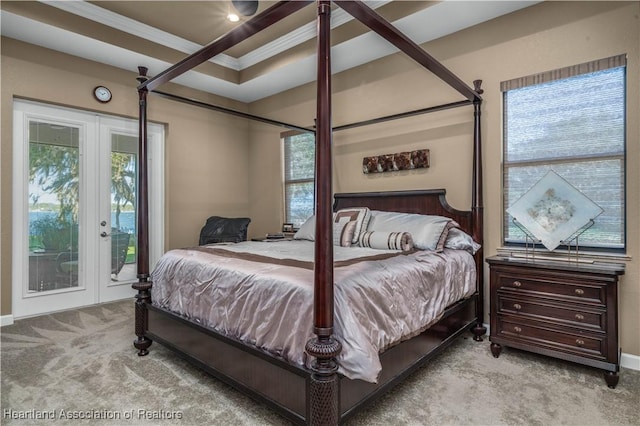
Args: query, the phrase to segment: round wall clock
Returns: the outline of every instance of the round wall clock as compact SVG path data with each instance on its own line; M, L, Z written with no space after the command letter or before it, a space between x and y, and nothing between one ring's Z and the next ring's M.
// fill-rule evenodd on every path
M110 101L112 97L112 93L111 92L107 87L103 86L98 86L93 89L93 94L96 99L97 100L102 103L106 103Z

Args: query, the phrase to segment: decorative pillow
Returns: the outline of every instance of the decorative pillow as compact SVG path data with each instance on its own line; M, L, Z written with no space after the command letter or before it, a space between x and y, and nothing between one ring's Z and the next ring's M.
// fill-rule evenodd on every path
M371 211L371 218L367 231L404 232L410 233L413 239L413 243L416 248L424 250L429 250L442 251L450 229L460 226L456 222L449 218L440 216L403 213L380 211Z
M337 246L350 247L352 244L353 235L356 227L356 221L340 220L342 221L334 221L333 226L333 244Z
M339 218L334 213L333 218L333 244L345 247L351 247L354 232L356 228L356 222L348 220L347 216ZM293 239L297 239L313 241L315 240L315 228L316 216L314 215L308 218L294 235Z
M236 242L246 241L247 237L247 228L252 219L248 218L229 218L217 216L210 216L207 220L200 232L199 245L203 245L224 242Z
M449 232L446 240L444 246L446 248L462 250L466 250L473 255L481 248L480 244L476 243L471 236L466 233L461 229L457 228L451 228Z
M370 217L370 210L366 207L355 207L342 209L333 214L333 223L340 223L355 222L355 227L352 235L351 244L357 244L360 234L367 229L368 224ZM315 215L308 218L294 235L293 239L301 239L313 241L315 240ZM336 229L334 225L334 244L336 241L336 234L340 235L342 232L336 232Z
M394 232L372 231L366 231L360 235L359 245L362 247L368 247L376 249L384 249L408 251L412 250L414 246L411 234L407 232Z
M346 208L338 210L334 215L334 222L340 221L346 218L350 221L354 221L356 222L354 234L352 239L352 243L357 243L362 232L366 231L371 217L370 209L367 207L353 207L351 208Z
M315 215L312 215L305 221L294 235L293 239L298 239L314 241L315 239Z

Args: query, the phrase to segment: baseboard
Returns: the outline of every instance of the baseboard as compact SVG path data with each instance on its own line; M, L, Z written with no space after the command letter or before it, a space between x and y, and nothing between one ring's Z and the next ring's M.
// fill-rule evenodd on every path
M626 368L634 370L640 371L640 356L630 354L622 353L621 355L620 362L620 366Z
M620 360L620 366L624 368L640 371L640 356L625 353L621 353ZM489 324L483 324L487 329L486 337L490 335L490 328Z
M6 326L11 325L15 322L14 321L13 315L9 314L11 315L6 315L0 316L0 326Z

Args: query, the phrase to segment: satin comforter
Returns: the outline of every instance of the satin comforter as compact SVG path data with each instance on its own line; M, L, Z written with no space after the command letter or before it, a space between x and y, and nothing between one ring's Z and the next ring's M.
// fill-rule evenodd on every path
M171 250L160 259L152 274L152 298L153 304L301 366L309 366L311 361L304 351L307 340L313 336L313 241L294 240L271 242L247 242ZM446 249L441 253L426 251L405 252L334 246L335 311L334 334L344 347L337 359L340 373L347 377L375 383L381 370L379 354L387 348L420 333L438 320L447 306L474 293L476 277L475 265L472 256L467 251Z

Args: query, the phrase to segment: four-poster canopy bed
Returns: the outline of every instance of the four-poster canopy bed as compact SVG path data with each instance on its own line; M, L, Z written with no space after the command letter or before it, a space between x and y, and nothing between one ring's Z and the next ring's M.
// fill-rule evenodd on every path
M160 342L195 364L252 397L264 402L295 423L320 424L338 424L349 418L437 354L462 333L471 330L475 340L481 341L486 330L483 326L482 244L483 240L480 112L481 98L480 81L476 81L472 89L368 7L357 1L333 1L338 5L460 93L466 100L332 128L331 99L330 1L317 1L317 110L315 130L244 113L159 91L158 87L307 5L311 1L282 1L156 76L147 78L145 68L140 66L139 87L140 128L138 203L138 282L132 285L137 291L135 306L135 346L140 356L146 355L153 340ZM315 237L312 246L312 263L286 259L286 268L312 282L304 283L289 292L308 296L300 304L283 296L266 309L292 310L294 305L308 307L302 316L308 317L306 335L311 336L303 345L303 354L287 354L291 347L270 353L250 338L248 342L231 333L226 333L191 312L171 309L170 288L159 286L159 281L168 281L154 271L153 281L149 270L146 130L148 93L154 93L167 98L292 129L316 132L315 225L311 224ZM334 245L334 212L350 208L378 211L378 219L388 212L413 218L442 217L472 237L477 247L469 254L463 250L451 250L458 258L469 257L471 285L465 292L446 302L428 323L378 347L379 370L368 374L374 379L360 380L347 364L352 341L351 323L341 318L352 310L367 322L375 323L368 314L377 307L365 306L359 311L356 301L343 302L345 277L352 267L408 261L416 257L432 255L433 251L411 251L402 256L375 256L339 261L345 249ZM444 190L431 190L332 194L332 133L343 129L467 105L474 109L472 196L470 211L455 210L446 203ZM229 246L193 249L200 256L237 257L237 253ZM244 312L258 329L272 320L270 312L262 319L257 311ZM201 305L206 302L181 297L177 305ZM302 356L302 365L289 359ZM254 256L254 268L263 261ZM227 324L222 329L227 330L236 326ZM373 335L380 330L364 330ZM385 279L390 286L395 279ZM396 323L393 317L386 322Z

